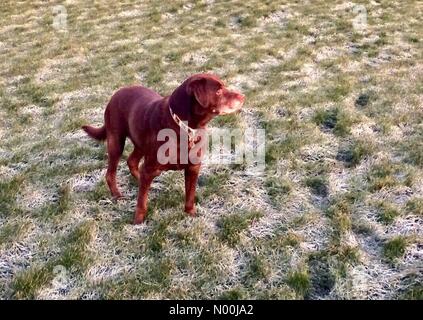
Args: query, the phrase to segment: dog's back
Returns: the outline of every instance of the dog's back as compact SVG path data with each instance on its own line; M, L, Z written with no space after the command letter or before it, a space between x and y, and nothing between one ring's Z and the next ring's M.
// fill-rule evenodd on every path
M163 98L163 97L154 91L145 87L141 86L132 86L130 87L126 87L119 90L112 96L106 108L105 115L105 119L106 129L108 126L108 122L112 121L114 122L118 121L123 117L124 122L128 122L130 115L134 108L147 108L154 102ZM109 123L109 125L114 125L114 123Z

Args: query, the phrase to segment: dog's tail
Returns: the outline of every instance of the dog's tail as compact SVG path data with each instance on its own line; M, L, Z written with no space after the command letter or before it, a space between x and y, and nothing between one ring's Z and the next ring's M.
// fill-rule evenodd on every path
M106 128L103 124L103 126L99 128L91 127L93 126L84 125L86 126L82 126L82 129L91 137L97 140L105 140L106 138Z

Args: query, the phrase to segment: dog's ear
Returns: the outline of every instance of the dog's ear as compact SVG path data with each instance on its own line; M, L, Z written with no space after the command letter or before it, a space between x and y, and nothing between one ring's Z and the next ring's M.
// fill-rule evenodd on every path
M207 108L209 107L212 102L212 96L214 93L211 89L208 83L208 79L201 77L202 78L193 79L188 85L188 92L190 95L194 95L195 98L202 107Z

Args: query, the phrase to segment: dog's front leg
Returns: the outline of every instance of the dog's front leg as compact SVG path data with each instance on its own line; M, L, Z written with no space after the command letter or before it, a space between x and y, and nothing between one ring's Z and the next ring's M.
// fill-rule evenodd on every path
M197 165L192 165L188 166L185 170L185 194L186 198L185 203L185 212L186 212L192 216L196 216L195 199L196 186L199 174L200 169L200 165L199 164Z
M147 207L148 193L152 182L154 178L160 174L159 170L148 168L144 165L143 165L140 173L139 190L138 194L136 212L135 212L133 224L138 224L142 223L145 219L147 211Z

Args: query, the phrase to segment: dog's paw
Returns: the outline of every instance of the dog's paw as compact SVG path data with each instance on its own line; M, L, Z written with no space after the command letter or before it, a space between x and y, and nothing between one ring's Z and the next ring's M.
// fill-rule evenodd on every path
M185 212L191 216L194 217L196 216L196 212L197 212L195 207L191 207L193 208L185 208Z
M145 221L145 217L143 216L141 217L135 217L133 221L133 225L137 225L141 224Z

